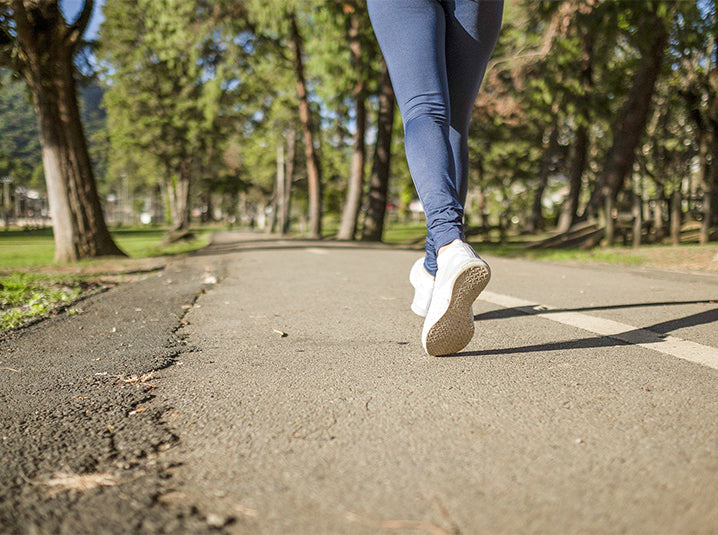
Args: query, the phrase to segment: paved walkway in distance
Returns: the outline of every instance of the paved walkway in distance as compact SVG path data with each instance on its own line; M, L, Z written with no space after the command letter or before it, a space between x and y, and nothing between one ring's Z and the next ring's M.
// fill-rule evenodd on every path
M125 284L77 304L78 314L61 314L25 329L0 336L0 533L99 533L358 534L391 533L459 534L504 533L718 533L718 277L603 266L575 266L488 257L494 278L474 306L477 335L459 355L437 358L425 356L420 343L421 320L410 312L409 268L421 252L380 246L273 239L257 234L223 233L207 248L137 282Z
M160 375L158 401L173 407L166 420L181 442L164 455L180 464L173 472L176 501L196 505L210 521L231 533L374 533L378 532L471 533L716 533L718 524L718 370L661 352L661 340L667 337L690 359L696 347L709 359L718 355L718 278L607 267L585 267L489 258L494 274L486 296L475 304L477 335L462 354L438 359L424 355L419 338L421 320L408 310L411 292L406 275L418 252L337 244L255 239L225 233L206 254L222 254L217 283L196 301L181 332L192 350ZM608 320L628 329L617 337L597 335ZM555 317L584 322L581 329Z

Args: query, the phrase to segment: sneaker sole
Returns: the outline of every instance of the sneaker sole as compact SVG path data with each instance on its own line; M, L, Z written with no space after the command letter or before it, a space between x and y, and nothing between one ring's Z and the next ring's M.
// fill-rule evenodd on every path
M459 273L453 283L450 301L447 310L442 316L430 329L427 334L425 347L428 354L432 356L446 355L455 353L466 347L474 336L474 320L470 313L471 307L476 299L490 281L490 268L485 262L478 262L469 264Z

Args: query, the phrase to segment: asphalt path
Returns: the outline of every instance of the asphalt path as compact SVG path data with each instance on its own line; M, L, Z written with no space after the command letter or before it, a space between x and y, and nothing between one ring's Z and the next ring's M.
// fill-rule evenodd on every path
M160 421L165 408L147 403L152 401L157 371L172 364L188 346L176 332L183 317L202 290L205 275L202 264L195 262L177 262L161 273L149 273L146 279L122 285L74 304L75 314L63 313L20 330L0 336L0 533L115 533L172 531L179 527L197 532L208 529L204 520L190 509L165 507L157 500L163 494L168 465L157 457L159 452L174 445L178 439Z
M411 314L408 270L420 252L379 246L269 239L259 235L219 234L210 248L140 282L124 285L83 302L83 315L55 317L0 341L0 366L2 375L0 529L9 532L80 532L379 533L718 533L718 359L718 277L601 266L581 266L492 258L493 280L474 306L477 335L459 355L437 358L424 355L420 341L421 319Z

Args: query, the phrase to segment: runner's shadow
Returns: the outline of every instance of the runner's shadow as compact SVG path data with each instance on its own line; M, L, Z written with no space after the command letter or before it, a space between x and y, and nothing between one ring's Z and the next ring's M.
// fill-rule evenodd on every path
M619 309L651 307L673 306L703 304L718 304L718 300L703 300L683 301L661 302L636 303L613 305L595 306L591 307L544 309L540 305L505 308L474 315L474 321L488 320L493 319L506 319L520 316L541 314L541 315L566 312L582 312L606 310Z
M718 307L710 310L701 312L680 318L654 324L650 326L630 330L613 335L601 336L595 336L587 338L515 347L470 351L444 356L447 357L462 357L504 355L538 352L561 351L576 349L588 349L593 348L642 344L661 344L669 333L679 329L718 322ZM549 313L607 309L614 308L627 308L641 306L653 306L689 304L701 304L716 303L715 299L699 301L656 303L599 307L590 307L575 309L559 309L547 311L542 311L527 307L518 307L480 314L475 317L481 319L497 319L510 318L518 316L532 316ZM495 314L493 313L509 312L509 314Z

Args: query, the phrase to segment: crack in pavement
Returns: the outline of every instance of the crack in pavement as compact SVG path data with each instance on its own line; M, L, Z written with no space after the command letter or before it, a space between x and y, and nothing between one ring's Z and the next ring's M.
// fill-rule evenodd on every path
M156 405L154 385L139 379L175 364L182 354L193 350L179 333L186 315L204 290L202 265L191 258L172 263L166 270L143 280L123 284L83 299L83 313L78 315L58 314L3 335L0 346L4 366L19 370L0 385L0 533L39 532L69 533L92 532L125 533L129 532L168 533L180 530L200 533L217 530L192 505L163 499L172 489L169 471L174 464L161 459L158 454L178 444L165 419L171 408Z

